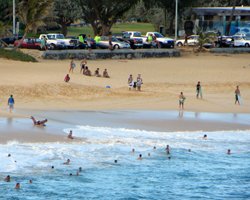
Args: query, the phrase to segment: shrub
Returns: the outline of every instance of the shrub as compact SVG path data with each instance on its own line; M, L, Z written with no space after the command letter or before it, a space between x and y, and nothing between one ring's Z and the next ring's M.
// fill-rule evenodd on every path
M21 61L28 62L37 62L37 60L33 57L29 55L17 50L13 50L3 49L0 48L0 58L6 58L8 59Z

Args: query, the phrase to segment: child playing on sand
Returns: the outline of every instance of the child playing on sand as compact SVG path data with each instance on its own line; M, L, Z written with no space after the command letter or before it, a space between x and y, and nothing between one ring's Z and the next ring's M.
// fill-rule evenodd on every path
M64 79L65 82L69 82L70 79L69 74L67 74Z

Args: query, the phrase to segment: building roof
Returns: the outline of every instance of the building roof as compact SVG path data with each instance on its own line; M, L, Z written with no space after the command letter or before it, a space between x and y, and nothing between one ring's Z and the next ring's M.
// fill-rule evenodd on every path
M194 12L198 15L221 15L219 16L227 15L231 15L231 12L233 7L194 7L196 8L192 8L193 12ZM234 15L249 16L250 16L250 6L242 6L240 7L235 7L235 11Z

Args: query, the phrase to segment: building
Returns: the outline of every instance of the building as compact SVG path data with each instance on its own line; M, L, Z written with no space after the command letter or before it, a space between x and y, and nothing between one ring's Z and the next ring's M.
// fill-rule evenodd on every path
M192 9L192 15L191 20L194 24L194 30L196 26L201 27L202 27L203 31L214 31L218 32L218 31L222 34L226 33L227 24L230 18L232 11L233 7L197 7ZM232 35L239 32L244 33L248 35L250 35L250 6L245 7L243 6L241 7L236 7L235 10L233 17L233 22L232 20L230 31L230 35Z

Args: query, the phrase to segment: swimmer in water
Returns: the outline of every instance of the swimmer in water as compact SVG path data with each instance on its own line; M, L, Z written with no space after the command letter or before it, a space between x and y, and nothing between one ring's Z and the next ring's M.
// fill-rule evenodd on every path
M170 154L170 149L169 145L167 145L165 151L166 149L166 153L169 154Z
M152 154L148 153L148 157L152 156L150 155Z
M67 139L74 139L73 135L71 134L73 134L71 129L67 137L69 138Z
M203 137L203 139L207 140L205 139L207 139L207 135L205 134Z
M4 180L6 182L10 182L10 175L7 175Z
M114 159L114 163L117 163L119 161L115 160Z
M20 183L16 183L15 189L20 189Z
M229 149L228 148L227 154L230 155L231 154L231 150Z
M131 152L134 153L135 151L134 147Z
M66 159L68 160L62 164L69 165L70 163L70 159Z
M138 156L137 160L142 160L142 154L139 154L139 158Z

